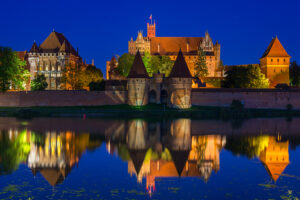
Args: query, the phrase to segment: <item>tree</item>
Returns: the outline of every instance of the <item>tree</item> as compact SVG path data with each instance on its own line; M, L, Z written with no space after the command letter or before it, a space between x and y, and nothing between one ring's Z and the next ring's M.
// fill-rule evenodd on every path
M241 66L234 66L229 70L225 73L226 76L224 81L222 81L222 87L227 88L268 88L269 86L269 82L258 66L248 65L247 67Z
M300 86L300 66L298 65L297 65L296 61L295 61L291 63L290 66L290 82L291 86Z
M159 69L160 73L166 74L164 75L167 77L168 77L174 65L174 61L171 60L169 56L161 56L160 59Z
M67 64L65 68L64 67L61 80L64 89L77 90L83 89L84 83L82 79L83 73L84 73L81 65L77 64Z
M93 65L88 65L85 70L84 69L82 73L80 73L81 78L80 76L83 86L84 87L89 87L89 84L92 82L99 82L103 80L103 74L101 70L97 68Z
M28 70L25 69L26 63L26 61L21 61L18 57L16 53L11 48L5 47L0 47L0 91L4 92L11 88L20 90L24 90L26 81L29 80L29 75L30 77Z
M198 54L197 59L195 63L195 76L201 78L201 79L205 78L208 74L208 69L206 63L206 57L205 53L202 49L201 46L198 51Z
M48 86L48 84L46 80L46 76L45 78L44 74L39 74L32 80L31 85L31 90L34 91L41 91L45 90Z
M129 54L130 53L126 53L124 54L119 58L118 63L117 72L122 76L127 77L129 73L134 60L134 56Z

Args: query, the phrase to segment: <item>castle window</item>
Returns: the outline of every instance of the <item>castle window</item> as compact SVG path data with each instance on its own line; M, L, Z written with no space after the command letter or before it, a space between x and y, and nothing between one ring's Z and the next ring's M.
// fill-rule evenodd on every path
M273 59L271 59L271 62L273 62Z
M283 61L286 62L285 58Z
M279 62L279 59L277 59L277 62Z

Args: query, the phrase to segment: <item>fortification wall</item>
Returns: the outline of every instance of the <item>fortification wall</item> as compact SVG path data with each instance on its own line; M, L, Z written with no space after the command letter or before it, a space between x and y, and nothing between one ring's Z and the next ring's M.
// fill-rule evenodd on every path
M230 106L233 100L238 100L242 102L245 108L257 108L282 109L286 109L287 105L290 104L296 109L300 109L300 89L291 89L287 90L281 89L193 89L192 94L192 105L203 106L218 106L225 107Z
M12 92L0 93L0 107L20 107L43 106L87 106L108 105L125 104L127 101L127 91L33 91L28 92Z
M233 100L240 100L246 108L262 108L285 109L290 103L294 109L300 109L300 90L298 89L283 90L277 89L192 89L192 105L205 106L230 106ZM32 92L12 92L0 93L0 107L20 107L43 106L87 106L108 105L127 104L127 91L44 91L36 92L30 91Z

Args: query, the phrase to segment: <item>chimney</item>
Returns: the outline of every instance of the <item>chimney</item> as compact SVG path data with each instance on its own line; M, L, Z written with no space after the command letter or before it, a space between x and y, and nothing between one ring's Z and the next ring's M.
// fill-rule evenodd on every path
M187 52L189 52L189 43L187 42L186 44Z
M94 66L94 59L92 59L92 66Z

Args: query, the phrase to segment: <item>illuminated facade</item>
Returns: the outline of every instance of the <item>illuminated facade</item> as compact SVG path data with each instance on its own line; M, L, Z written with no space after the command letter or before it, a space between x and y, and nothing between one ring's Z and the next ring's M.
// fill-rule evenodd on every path
M150 102L151 103L159 103L166 104L170 107L184 109L191 107L191 101L192 79L189 69L186 63L182 52L179 51L178 55L169 77L165 78L159 74L155 74L154 78L150 79L147 72L139 52L138 51L136 55L134 61L127 78L128 82L128 104L135 106L141 106L146 105Z
M180 49L182 51L187 64L192 76L195 76L195 63L197 59L198 55L198 51L201 46L206 55L206 62L208 70L208 77L222 77L223 74L220 68L220 50L221 46L217 41L214 45L208 32L205 33L205 37L156 37L156 24L155 22L152 24L147 23L147 36L145 37L143 36L143 32L139 31L135 42L132 37L128 44L128 51L131 55L135 55L139 50L141 54L147 52L152 55L161 56L165 55L170 57L170 59L175 61L177 57L177 53Z
M278 84L288 84L289 86L289 72L290 58L291 58L282 45L279 40L277 36L273 38L271 42L261 58L260 59L260 66L262 71L269 80L270 82L271 87L273 87L277 85Z
M35 41L28 53L28 60L30 68L31 79L35 78L36 74L44 74L46 78L48 85L48 89L61 89L61 81L62 73L65 67L69 64L73 65L78 64L83 64L82 60L78 53L78 50L76 51L71 44L63 34L54 31L50 33L50 34L39 47Z

